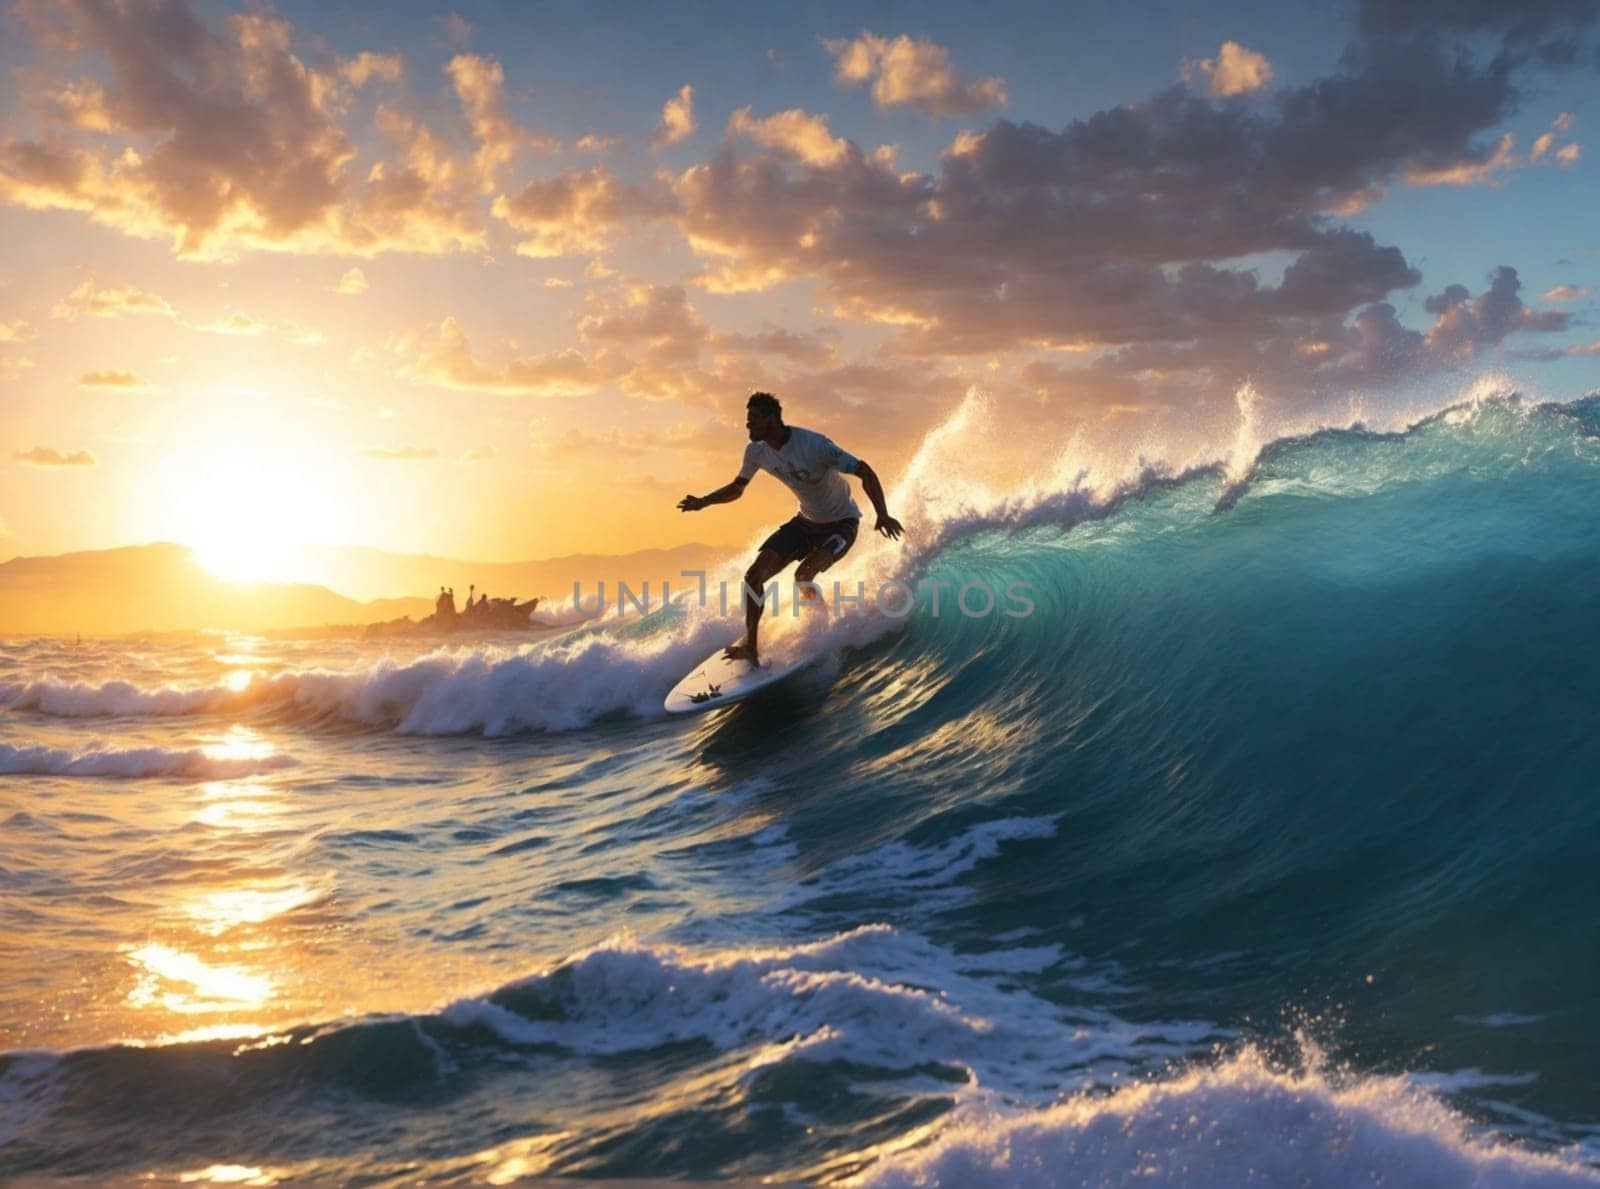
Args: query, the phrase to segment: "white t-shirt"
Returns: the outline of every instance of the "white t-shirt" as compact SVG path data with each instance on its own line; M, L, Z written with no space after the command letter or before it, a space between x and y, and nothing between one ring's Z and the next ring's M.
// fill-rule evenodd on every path
M790 488L799 500L801 516L814 523L824 523L862 516L841 473L854 474L860 462L821 433L790 425L790 437L780 449L775 450L764 442L751 442L746 449L739 477L748 481L760 469L768 471Z

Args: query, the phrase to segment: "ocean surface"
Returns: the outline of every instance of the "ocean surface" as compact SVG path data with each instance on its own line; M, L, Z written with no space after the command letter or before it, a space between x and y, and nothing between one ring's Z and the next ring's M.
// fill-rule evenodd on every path
M637 1177L915 1185L1600 1185L1600 399L1553 406L1503 397L1474 401L1386 433L1346 427L1266 443L1246 465L1146 471L1110 493L1068 483L982 506L918 507L906 549L864 536L842 577L923 583L909 615L868 605L776 618L770 650L815 648L818 663L750 702L683 719L660 713L672 682L732 633L715 597L579 621L544 635L448 642L291 641L227 634L106 641L0 640L0 1176L386 1183Z

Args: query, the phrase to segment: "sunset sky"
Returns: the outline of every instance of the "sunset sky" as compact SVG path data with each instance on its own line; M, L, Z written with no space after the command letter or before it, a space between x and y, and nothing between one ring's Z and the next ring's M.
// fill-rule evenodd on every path
M0 559L175 539L264 577L294 577L287 555L299 543L353 543L492 561L703 542L742 543L793 505L770 479L738 505L685 516L673 504L731 478L741 457L743 399L753 388L778 392L793 422L824 430L894 481L919 441L977 389L998 431L970 446L1018 483L1048 472L1111 474L1137 456L1176 459L1234 435L1244 401L1267 431L1321 418L1347 423L1400 401L1426 404L1487 377L1539 397L1568 399L1600 387L1600 172L1588 142L1600 120L1599 4L1585 2L995 5L215 4L21 0L6 9L0 170Z

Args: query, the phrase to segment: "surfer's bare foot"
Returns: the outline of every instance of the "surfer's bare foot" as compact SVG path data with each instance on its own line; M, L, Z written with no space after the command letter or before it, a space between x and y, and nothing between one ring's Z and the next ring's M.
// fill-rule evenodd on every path
M755 667L759 667L759 658L756 648L747 642L742 642L731 645L725 649L723 655L726 660L745 660Z

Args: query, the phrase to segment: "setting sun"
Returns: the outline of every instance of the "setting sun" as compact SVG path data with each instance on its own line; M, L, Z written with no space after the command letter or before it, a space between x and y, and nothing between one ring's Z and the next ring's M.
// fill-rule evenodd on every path
M308 545L337 543L346 538L351 521L343 497L337 494L338 473L307 458L303 465L289 466L284 460L298 452L287 445L259 435L260 426L243 419L237 427L230 427L227 447L189 450L179 455L167 473L164 494L169 506L174 539L193 548L195 560L213 575L228 582L293 582L311 579L305 551Z

